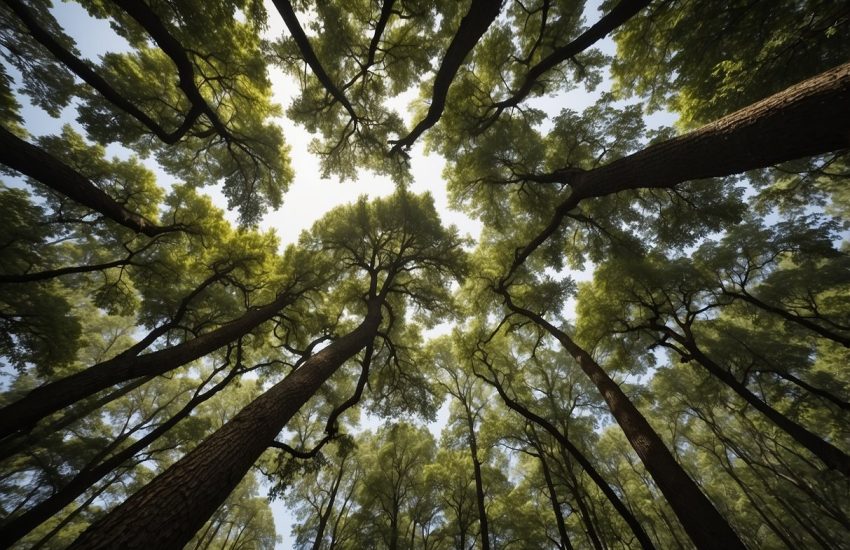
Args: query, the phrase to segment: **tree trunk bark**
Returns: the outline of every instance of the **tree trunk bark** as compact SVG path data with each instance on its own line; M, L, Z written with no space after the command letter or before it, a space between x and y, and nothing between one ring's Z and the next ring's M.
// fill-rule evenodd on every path
M374 299L363 322L354 330L312 356L302 366L244 408L237 415L188 454L82 534L70 547L74 549L121 549L181 548L216 510L290 419L343 363L367 346L377 333L381 319L381 303Z
M698 548L719 550L742 549L746 548L729 524L674 458L657 433L621 389L593 359L584 349L579 346L565 333L538 315L513 304L506 290L502 294L511 310L521 314L534 322L558 340L600 391L612 414L637 454L668 502L687 533Z
M203 335L173 347L138 356L126 357L120 356L93 366L80 372L36 388L19 400L1 409L0 413L3 423L0 427L0 439L16 432L28 431L41 419L83 399L117 384L138 378L160 375L206 355L249 332L272 317L294 300L291 294L281 294L275 301L250 311L241 317Z
M800 83L691 132L651 146L598 168L584 172L569 172L526 176L529 181L569 183L573 192L556 208L550 223L522 249L517 252L505 280L544 242L558 230L563 219L585 199L609 195L630 189L651 188L671 188L680 183L703 178L722 177L795 159L843 149L850 145L850 63L846 63Z
M139 214L129 210L119 203L81 174L69 166L40 148L19 138L5 128L0 127L0 162L13 169L40 182L57 192L97 212L121 225L139 233L152 237L162 233L177 231L181 229L177 227L157 226Z

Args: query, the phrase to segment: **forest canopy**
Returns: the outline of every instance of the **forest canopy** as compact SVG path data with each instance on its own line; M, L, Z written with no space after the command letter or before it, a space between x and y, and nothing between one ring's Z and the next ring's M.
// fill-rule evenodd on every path
M313 1L79 0L88 25L107 27L116 47L93 57L51 0L2 0L0 24L0 548L274 548L286 537L303 549L850 549L850 5L830 0L613 0ZM337 205L290 242L263 223L285 203L296 178L307 178L317 193L333 193L325 178L347 185L389 177L395 191ZM273 510L285 505L294 519L290 534L274 523ZM444 220L449 216L479 224L474 236ZM445 164L441 179L419 172L423 162ZM313 173L297 173L302 155L317 160ZM291 145L298 131L310 134L307 151ZM51 117L59 131L43 133L42 118Z

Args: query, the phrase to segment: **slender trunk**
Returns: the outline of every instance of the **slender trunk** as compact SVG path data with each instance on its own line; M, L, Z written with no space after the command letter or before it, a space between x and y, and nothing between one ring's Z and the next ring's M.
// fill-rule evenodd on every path
M359 119L353 107L342 90L340 90L327 73L310 43L309 39L301 26L291 3L287 0L272 0L281 16L291 37L295 42L303 59L310 67L314 74L325 89L349 114L354 121Z
M558 65L582 52L625 23L651 2L651 0L621 0L612 9L596 23L568 44L557 48L530 69L524 78L521 86L508 98L496 103L497 113L508 107L516 106L527 97L537 84L540 77Z
M497 379L491 382L506 405L511 409L517 412L530 421L543 428L555 438L567 453L574 458L602 492L630 528L644 550L654 550L654 546L651 540L637 519L625 505L616 493L584 454L559 430L550 422L536 414L515 400L511 399Z
M50 539L58 533L85 509L109 487L115 480L113 479L104 484L96 490L92 492L86 500L67 515L54 527L40 539L34 543L30 550L38 550L43 547Z
M234 369L224 378L206 392L196 395L174 415L141 438L99 464L88 464L64 486L45 500L3 526L0 530L0 546L10 545L71 503L97 482L158 439L191 413L197 406L206 401L224 388L238 374Z
M687 334L683 336L667 327L663 327L664 332L683 346L688 353L713 376L725 384L752 406L801 445L815 455L828 467L850 477L850 456L778 411L754 394L731 373L723 368L703 353L696 343L690 331L686 329Z
M622 390L593 359L584 349L579 346L565 333L538 315L513 304L506 290L501 292L510 309L527 317L556 338L576 361L582 370L597 387L615 419L644 465L665 497L687 533L698 548L724 550L746 548L736 533L680 465L676 461L659 436L640 412Z
M603 550L603 546L598 534L590 511L585 501L578 481L572 472L569 472L572 485L573 494L582 520L586 528L586 533L591 544L596 550Z
M498 16L501 10L503 0L472 0L468 11L462 19L459 27L452 39L446 51L435 76L429 109L425 117L419 121L409 134L396 141L392 148L393 152L408 150L423 133L437 123L443 114L449 89L458 71L467 57L481 38Z
M850 411L850 402L842 399L825 390L818 388L787 372L777 371L768 371L771 372L775 372L776 375L783 379L792 383L817 396L829 401L840 408L846 411Z
M162 233L178 231L179 227L158 226L137 213L130 211L98 187L87 178L69 166L40 148L19 138L5 128L0 127L0 162L17 171L42 183L60 194L69 198L136 232L152 237Z
M788 321L799 325L825 338L836 342L847 348L850 348L850 337L844 336L834 332L810 320L791 313L779 307L773 306L762 301L747 292L733 292L724 290L724 294L744 301L768 312L779 316Z
M105 80L92 70L90 66L71 52L63 47L47 30L40 26L36 17L21 0L5 0L5 2L27 28L31 35L78 77L96 90L114 105L139 121L166 144L174 144L190 129L200 114L200 110L192 109L178 128L172 132L168 132L149 116L124 97Z
M271 303L249 311L241 317L203 335L173 347L138 356L119 356L72 375L36 388L19 400L1 409L0 413L3 423L0 427L0 439L16 432L31 430L38 421L47 416L111 386L142 377L149 377L163 374L210 353L243 335L270 319L294 300L291 295L284 293Z
M182 547L216 510L290 419L343 363L367 346L377 333L381 318L381 303L374 299L363 322L354 330L312 356L302 366L244 408L237 415L188 454L82 534L70 547L77 549L109 548L138 549Z
M397 507L391 517L390 524L390 536L388 548L390 550L398 550L398 510Z
M762 510L761 503L757 501L756 497L736 473L734 467L727 462L720 465L739 487L741 491L750 503L752 507L768 527L785 545L789 550L793 550L800 545L789 540L781 529L774 522L768 515L766 511ZM724 461L720 457L719 460Z
M0 441L0 460L7 458L39 442L43 442L46 437L64 428L103 406L125 395L131 391L150 381L153 377L145 377L133 381L97 399L93 399L86 403L72 409L55 421L33 432L22 434L17 438L11 437Z
M311 550L320 550L327 525L332 512L336 497L344 471L345 461L340 464L338 473L333 483L327 506L324 512L321 513L319 523L317 527L317 533Z
M549 468L542 449L538 447L539 458L542 470L547 487L553 511L555 516L561 543L562 550L573 550L566 528L561 506L557 496L556 490Z
M464 402L465 410L466 408L468 435L471 455L473 466L476 489L476 499L480 528L482 550L489 550L490 544L489 528L485 505L485 496L481 468L481 464L478 457L478 449L471 412Z

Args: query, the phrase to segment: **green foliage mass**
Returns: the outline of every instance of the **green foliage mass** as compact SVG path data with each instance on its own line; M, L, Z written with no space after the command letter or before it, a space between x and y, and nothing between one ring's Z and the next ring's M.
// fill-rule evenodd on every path
M684 518L699 507L676 505L646 447L656 439L744 548L850 548L850 293L848 144L738 173L717 157L711 174L657 186L651 175L705 159L702 148L687 159L649 155L655 146L673 150L690 131L850 60L850 12L844 3L821 0L696 1L504 1L477 41L460 30L485 20L487 1L356 0L351 2L147 0L138 2L79 0L86 14L113 29L116 47L95 59L84 59L74 38L87 30L64 28L49 0L9 0L0 7L0 126L67 170L53 175L3 166L0 201L0 403L12 432L0 438L0 547L63 549L189 453L204 453L203 443L272 386L292 379L379 310L378 328L309 398L192 539L186 548L267 549L281 543L304 549L657 549L701 547ZM289 245L258 223L282 204L294 175L288 138L297 126L309 133L319 176L349 180L388 174L398 186L394 193L334 207ZM123 380L24 423L14 407L53 383L68 388L105 367L128 373ZM410 157L424 151L445 160L446 202L482 226L475 239L440 221L438 184L420 194ZM62 183L145 220L145 232L98 207L82 205ZM62 122L56 135L42 135L30 117L35 108ZM290 534L273 520L272 506L287 506L295 519ZM596 25L632 6L638 9L595 38ZM788 135L754 135L752 156L763 142L780 149ZM142 368L150 354L163 360L156 375ZM818 141L820 128L791 128ZM193 506L193 494L167 505ZM225 205L204 193L220 188Z

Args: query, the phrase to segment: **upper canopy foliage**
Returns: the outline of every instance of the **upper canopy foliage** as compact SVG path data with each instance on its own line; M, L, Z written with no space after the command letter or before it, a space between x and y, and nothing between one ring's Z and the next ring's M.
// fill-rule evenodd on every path
M78 0L87 23L74 29L51 0L5 0L0 8L0 285L0 464L0 546L65 548L84 532L91 542L142 489L150 513L185 505L182 490L162 481L190 458L205 467L192 475L235 490L221 498L198 494L194 508L211 510L197 533L174 521L143 533L118 525L137 545L270 549L278 541L257 473L296 511L295 545L300 548L688 548L845 548L850 537L850 374L850 300L848 156L850 145L850 8L827 0L420 1ZM348 180L388 174L397 191L332 208L288 247L259 223L286 200L296 159L316 156L321 177ZM482 224L476 241L440 220L437 182L423 182L410 161L424 152L443 158L447 204ZM296 412L276 438L247 433L219 455L204 455L243 426L279 426L263 403L279 387ZM96 60L84 57L89 25L110 26L113 38ZM309 151L290 151L296 126L311 134ZM308 392L287 385L321 371L325 378ZM58 120L54 136L36 123L37 109ZM207 194L204 188L220 189L238 224ZM240 472L230 466L252 444L259 449ZM446 420L440 437L416 420Z

